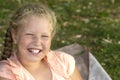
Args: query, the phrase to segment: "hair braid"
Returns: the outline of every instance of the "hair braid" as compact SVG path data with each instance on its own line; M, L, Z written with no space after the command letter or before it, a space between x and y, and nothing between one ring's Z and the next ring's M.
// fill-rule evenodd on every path
M10 57L11 53L12 53L13 45L12 34L11 36L10 28L8 28L6 33L5 36L5 41L4 39L5 43L4 41L4 47L3 52L1 56L1 60L4 60Z

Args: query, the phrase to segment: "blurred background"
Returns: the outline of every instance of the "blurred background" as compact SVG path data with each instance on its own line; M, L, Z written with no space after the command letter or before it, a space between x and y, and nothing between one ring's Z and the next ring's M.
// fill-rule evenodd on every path
M34 2L41 2L47 5L56 13L56 15L58 22L57 27L59 27L59 29L54 38L52 44L52 49L56 49L73 43L78 43L82 46L85 47L95 56L102 66L107 72L111 77L114 80L120 80L120 0L48 0L50 1L46 0L0 0L0 54L3 47L4 39L4 35L8 26L9 26L9 21L12 14L15 10L23 4Z

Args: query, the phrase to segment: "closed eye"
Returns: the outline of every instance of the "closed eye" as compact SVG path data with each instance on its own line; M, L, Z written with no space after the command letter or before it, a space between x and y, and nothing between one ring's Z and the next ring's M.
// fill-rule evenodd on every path
M47 35L42 35L42 37L50 37Z
M28 33L24 34L27 35L32 35L34 34Z
M29 37L34 37L34 34L28 33L24 34Z

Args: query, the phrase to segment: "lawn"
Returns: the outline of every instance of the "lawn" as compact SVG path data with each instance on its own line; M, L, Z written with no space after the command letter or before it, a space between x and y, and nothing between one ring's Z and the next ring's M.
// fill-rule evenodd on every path
M56 13L56 18L57 16L58 23L57 27L59 27L55 37L54 38L52 45L52 49L54 49L67 45L74 43L78 43L83 46L87 48L89 51L93 53L93 54L98 60L103 67L112 78L114 80L119 80L120 78L120 1L118 0L48 0L50 1L44 0L0 0L0 48L2 48L2 43L4 43L3 38L4 40L4 37L5 31L8 26L9 21L10 17L14 10L20 6L25 3L33 2L40 2L40 1L46 4Z

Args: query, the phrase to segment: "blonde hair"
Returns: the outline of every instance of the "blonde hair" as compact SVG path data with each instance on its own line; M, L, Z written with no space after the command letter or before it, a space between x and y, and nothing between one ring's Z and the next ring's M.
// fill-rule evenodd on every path
M33 14L33 16L44 17L48 18L52 24L52 37L53 37L56 31L56 18L54 12L47 7L42 4L34 3L32 4L28 4L24 5L17 10L13 15L10 22L10 26L7 30L5 38L4 47L3 53L1 57L1 60L6 59L11 56L11 55L13 48L13 41L11 33L11 29L14 29L15 31L20 27L19 24L20 26L20 21L24 19L28 16L32 16Z

